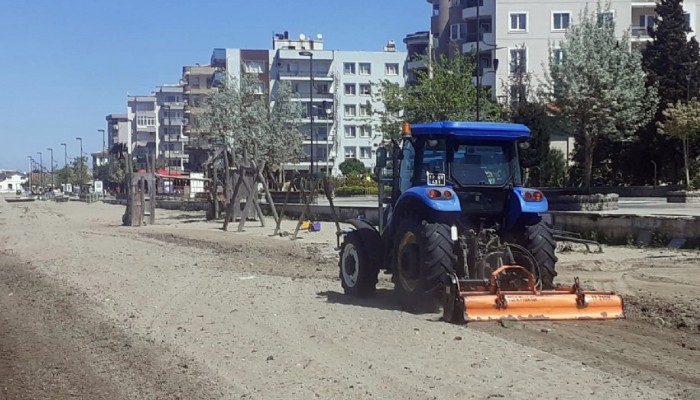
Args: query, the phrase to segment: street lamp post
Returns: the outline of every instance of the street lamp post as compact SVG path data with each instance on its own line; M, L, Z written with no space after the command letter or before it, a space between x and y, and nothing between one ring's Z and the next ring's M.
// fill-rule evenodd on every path
M314 87L313 72L313 53L309 51L300 51L298 55L309 57L310 62L309 66L310 70L309 72L310 82L310 106L309 108L310 118L310 175L313 175L314 171L314 127L313 104L313 91Z
M102 152L100 156L101 161L100 162L100 166L104 165L105 159L107 154L106 147L105 134L105 130L103 129L98 129L97 131L102 133L102 137L103 145ZM94 164L93 167L94 169Z
M82 138L80 137L76 137L76 138L80 143L80 154L79 158L80 172L78 180L78 184L80 188L80 193L82 193L82 189L83 171L83 165L82 161L83 153L83 149Z
M65 143L61 143L61 147L62 145L64 148L64 175L66 178L66 184L68 183L67 179L68 179L67 160L67 144Z
M476 23L477 27L476 48L476 68L477 72L476 103L476 121L480 121L480 104L481 82L481 75L480 52L481 31L480 24L480 9L479 0L477 0L476 5Z
M323 111L325 111L326 123L326 176L330 176L329 165L330 167L329 141L330 143L330 127L329 125L330 117L332 110L333 109L327 108Z
M163 106L168 109L168 123L167 138L166 136L167 142L167 151L168 149L167 158L167 165L168 175L170 175L170 163L171 151L170 153L171 146L170 139L172 127L171 129L171 106L168 104Z
M28 189L27 191L30 195L32 192L32 177L34 166L33 167L34 162L32 157L31 156L27 156L30 161L30 167L28 175Z
M49 150L51 155L51 187L52 191L55 187L54 170L53 152L53 149L51 148L46 149Z
M39 168L40 170L40 186L43 192L44 182L44 178L43 163L42 152L37 152L40 158Z

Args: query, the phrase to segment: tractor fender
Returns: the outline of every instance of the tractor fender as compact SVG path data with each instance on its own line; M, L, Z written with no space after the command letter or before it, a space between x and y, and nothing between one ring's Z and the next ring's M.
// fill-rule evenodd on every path
M513 194L510 202L507 219L507 226L510 228L524 220L529 220L538 219L541 214L547 213L548 209L548 201L544 195L536 189L525 188L521 187L515 187L512 192ZM527 192L539 192L541 195L541 200L535 201L526 199L525 194Z
M438 212L461 212L461 206L458 197L454 191L450 186L444 186L440 187L432 186L414 186L402 193L396 204L400 204L408 199L418 200L421 203ZM428 196L429 190L437 190L442 193L449 192L451 197L440 196L442 197L434 199Z

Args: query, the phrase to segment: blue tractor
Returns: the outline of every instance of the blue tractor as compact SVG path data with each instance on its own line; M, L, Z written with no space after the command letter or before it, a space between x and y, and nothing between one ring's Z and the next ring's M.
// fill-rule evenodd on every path
M354 296L368 296L375 291L379 272L383 270L392 275L394 290L401 304L413 310L439 306L449 310L448 318L458 320L462 311L454 308L455 294L447 296L458 279L462 291L466 287L485 287L494 271L505 265L519 265L518 269L509 270L494 284L504 288L511 282L534 277L538 289L553 289L554 285L556 256L553 230L543 218L548 209L548 201L541 191L522 187L518 150L527 147L530 130L525 125L506 123L476 122L436 122L410 125L404 124L400 141L393 141L391 156L384 147L378 151L376 172L379 179L379 224L378 228L361 218L348 221L353 227L339 232L340 248L340 279L345 293ZM390 158L392 162L391 178L382 177ZM519 276L517 271L528 271ZM385 197L385 185L389 187Z

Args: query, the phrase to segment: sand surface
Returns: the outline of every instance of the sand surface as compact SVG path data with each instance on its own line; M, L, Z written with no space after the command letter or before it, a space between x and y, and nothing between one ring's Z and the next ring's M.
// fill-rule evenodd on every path
M606 247L603 254L587 254L577 247L560 249L559 282L570 282L577 275L587 287L616 290L625 297L628 320L600 322L477 323L466 326L449 325L433 314L414 315L400 310L393 298L389 279L382 275L378 294L361 302L344 296L339 284L333 224L323 224L322 232L304 233L294 242L287 236L273 236L273 223L248 222L245 232L221 231L221 222L206 222L203 213L157 210L156 225L134 228L120 226L123 207L96 203L5 203L0 197L0 400L11 399L478 399L502 398L511 399L700 399L700 253L691 251ZM292 232L295 222L286 220L283 229Z

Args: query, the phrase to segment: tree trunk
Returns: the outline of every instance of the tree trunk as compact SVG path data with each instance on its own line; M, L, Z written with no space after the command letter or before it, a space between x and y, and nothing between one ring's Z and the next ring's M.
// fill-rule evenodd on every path
M595 143L589 135L588 133L584 133L584 161L583 180L584 186L590 194L592 173L593 152L595 145Z
M686 186L686 190L692 190L690 179L689 169L688 158L688 139L686 136L683 140L682 138L683 147L684 163L685 168Z

